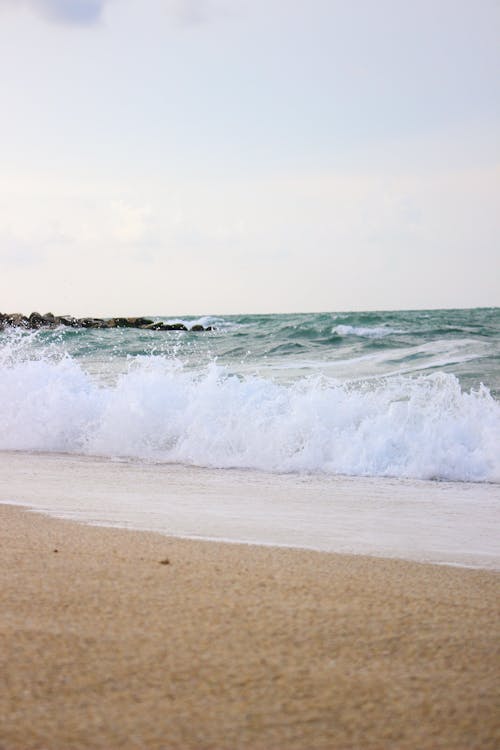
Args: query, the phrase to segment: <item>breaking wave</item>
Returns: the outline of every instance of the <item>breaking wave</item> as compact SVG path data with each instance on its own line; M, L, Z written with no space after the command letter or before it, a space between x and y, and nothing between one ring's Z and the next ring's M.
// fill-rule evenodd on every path
M361 383L340 383L325 377L303 378L291 384L276 383L270 379L232 374L230 370L212 363L200 371L183 367L180 362L161 356L133 357L126 372L119 374L113 383L101 383L68 355L62 357L4 358L0 367L0 449L73 453L191 464L200 466L252 468L275 472L299 472L472 481L500 482L500 405L484 386L465 392L454 375L440 372L412 378L399 376Z

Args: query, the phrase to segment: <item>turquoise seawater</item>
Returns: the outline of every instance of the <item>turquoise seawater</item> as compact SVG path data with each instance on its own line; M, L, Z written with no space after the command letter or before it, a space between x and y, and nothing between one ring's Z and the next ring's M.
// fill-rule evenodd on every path
M500 482L500 308L484 309L301 314L165 317L161 320L214 326L210 333L170 332L123 329L60 329L29 332L14 330L0 332L0 449L56 451L218 467L256 468L268 471L408 477Z

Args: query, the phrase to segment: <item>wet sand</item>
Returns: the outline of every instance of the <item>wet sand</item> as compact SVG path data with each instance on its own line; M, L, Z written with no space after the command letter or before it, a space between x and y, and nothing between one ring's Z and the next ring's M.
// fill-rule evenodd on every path
M155 534L84 526L0 505L0 750L142 749L149 750L271 750L444 748L451 750L499 747L500 577L498 573L365 557L174 539Z

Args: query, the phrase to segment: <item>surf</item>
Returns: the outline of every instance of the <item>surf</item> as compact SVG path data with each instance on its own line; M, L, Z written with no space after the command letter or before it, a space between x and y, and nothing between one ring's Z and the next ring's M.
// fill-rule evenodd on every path
M500 406L485 385L465 390L455 375L439 372L412 377L399 375L345 383L324 375L300 377L288 382L237 372L214 361L194 370L179 359L160 355L129 357L111 380L106 381L88 372L77 358L52 350L4 356L0 369L0 449L64 453L125 458L217 468L257 469L274 473L304 473L336 475L396 477L481 482L500 482Z

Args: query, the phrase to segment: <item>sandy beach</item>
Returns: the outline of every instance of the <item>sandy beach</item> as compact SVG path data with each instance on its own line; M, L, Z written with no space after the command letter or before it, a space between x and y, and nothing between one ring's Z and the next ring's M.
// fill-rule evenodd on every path
M266 750L376 748L446 748L452 750L499 747L500 575L491 572L364 557L175 539L150 533L91 527L47 517L5 505L0 507L1 600L0 605L0 750L48 750L138 748L150 750Z

